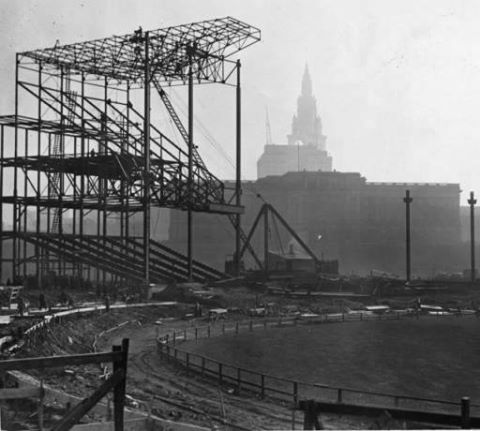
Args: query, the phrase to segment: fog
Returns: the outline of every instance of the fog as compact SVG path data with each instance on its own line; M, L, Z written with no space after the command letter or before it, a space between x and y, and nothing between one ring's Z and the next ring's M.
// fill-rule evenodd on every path
M1 0L0 35L1 44L0 67L0 115L13 113L15 52L52 46L58 41L62 44L132 32L139 26L150 29L230 15L262 29L262 41L237 55L242 60L243 102L243 172L246 179L256 179L256 163L265 143L265 108L268 107L274 143L285 143L295 109L304 67L308 63L329 152L336 170L360 172L370 181L405 182L459 182L463 190L480 191L480 171L476 160L480 138L480 72L480 26L480 3L476 1L414 0L395 1L351 0L336 1L316 0L287 1L283 0L246 1L144 0L70 1L60 0L14 1ZM196 132L197 142L208 166L223 178L232 178L235 172L222 153L233 159L234 149L234 90L224 85L195 87L195 113L217 142L214 147L200 131ZM170 94L179 105L184 92L179 88ZM163 113L156 116L161 123Z

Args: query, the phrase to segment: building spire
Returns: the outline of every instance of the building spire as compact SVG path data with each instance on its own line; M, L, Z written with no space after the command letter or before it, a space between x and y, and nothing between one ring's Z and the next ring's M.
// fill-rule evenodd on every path
M311 145L318 148L323 151L326 151L325 142L326 138L322 133L322 127L321 120L317 113L316 105L316 101L312 91L312 83L308 66L306 63L305 66L302 82L301 94L297 100L297 111L292 120L292 130L291 134L287 136L289 144L296 144L300 142L306 145Z
M266 145L272 145L273 143L271 133L271 129L270 122L269 118L268 107L266 107L266 125L265 123L266 129Z
M306 62L305 67L304 74L302 80L302 93L301 91L302 96L311 96L312 94L312 85L308 67L308 65Z

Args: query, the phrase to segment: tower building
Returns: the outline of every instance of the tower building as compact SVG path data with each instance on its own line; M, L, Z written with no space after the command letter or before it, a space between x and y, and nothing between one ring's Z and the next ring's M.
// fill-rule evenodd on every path
M292 133L288 135L288 145L296 145L299 143L312 146L323 151L326 151L326 137L322 133L322 123L320 118L317 113L316 100L312 92L312 85L308 67L306 65L302 81L301 94L297 100L297 114L293 116L292 123Z
M278 145L267 142L264 148L264 152L257 163L257 174L258 178L274 175L282 175L288 172L307 171L323 171L328 172L332 170L332 159L326 150L326 137L322 132L322 124L321 119L317 113L316 99L313 95L311 77L306 65L302 81L301 93L297 100L297 113L293 116L291 133L287 137L288 144Z

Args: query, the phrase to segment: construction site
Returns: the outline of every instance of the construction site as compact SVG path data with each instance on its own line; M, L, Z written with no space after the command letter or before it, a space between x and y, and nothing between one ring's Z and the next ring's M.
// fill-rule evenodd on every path
M472 193L471 254L469 278L416 279L411 274L409 190L405 188L405 277L373 272L368 276L342 275L342 261L324 257L296 230L285 213L257 193L262 204L245 220L245 211L254 211L242 199L242 65L248 67L248 48L261 41L261 30L231 16L145 31L141 27L128 34L16 53L13 113L0 116L0 430L250 430L250 429L409 429L409 428L480 428L480 394L474 386L458 383L458 393L409 386L405 392L393 385L399 379L415 380L412 376L390 376L392 387L380 381L364 381L361 370L345 383L340 377L347 372L337 368L337 380L312 381L306 364L304 373L289 373L306 361L315 339L300 336L328 328L318 339L346 328L364 335L365 346L374 344L368 334L394 327L426 332L440 320L454 341L462 331L479 332L480 286L475 274L474 205L477 204ZM221 108L235 118L235 141L229 143L235 154L235 181L225 181L214 175L201 156L194 125L195 89L206 84L233 88L235 97L230 105ZM234 241L217 246L231 249L223 270L194 255L196 232L193 224L199 214L216 214L224 219ZM152 237L152 214L163 208L182 211L185 216L186 253ZM261 355L255 349L275 343L285 349L292 348L291 363ZM188 113L183 119L169 97L169 87L186 88ZM159 116L153 106L167 113L177 132L175 140L158 123ZM334 341L329 346L334 363L335 357L348 359L352 371L357 360L349 349L334 353ZM362 339L347 340L349 346Z

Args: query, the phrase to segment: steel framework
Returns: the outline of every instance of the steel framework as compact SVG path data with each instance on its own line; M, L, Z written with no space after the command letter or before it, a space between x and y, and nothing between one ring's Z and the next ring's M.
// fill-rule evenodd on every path
M236 256L240 255L242 235L241 228L241 115L240 62L228 59L234 54L260 40L260 30L233 18L227 17L150 31L138 30L131 34L19 53L16 57L15 98L15 114L0 116L0 214L2 221L11 219L11 228L1 227L0 270L10 261L13 276L36 275L40 285L43 273L53 270L63 273L74 272L102 283L112 275L148 283L164 279L197 280L222 277L221 273L192 259L192 215L196 210L230 215L237 231ZM193 89L195 84L220 83L236 87L236 181L234 190L226 190L224 183L209 171L195 147L193 139ZM151 207L164 207L188 211L188 249L186 257L150 239ZM175 142L151 122L151 87L156 89L185 142ZM162 86L188 85L188 128L184 127L166 96ZM132 235L132 216L142 219L142 236ZM4 245L11 242L11 255L6 255Z

